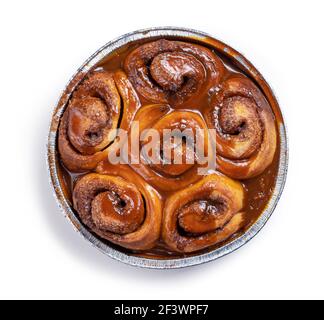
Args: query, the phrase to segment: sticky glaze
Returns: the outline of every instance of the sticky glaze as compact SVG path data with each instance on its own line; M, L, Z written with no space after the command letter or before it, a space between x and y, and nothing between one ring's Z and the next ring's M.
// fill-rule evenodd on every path
M239 232L243 232L256 221L267 205L273 191L276 180L278 170L279 154L279 140L276 143L276 151L274 159L269 167L257 177L250 179L241 181L245 191L245 196L243 209L245 213L244 220L244 228ZM107 57L96 66L96 70L115 71L124 68L124 62L129 53L144 43L145 40L125 46ZM187 254L176 253L172 251L160 240L155 248L148 250L143 253L136 250L127 251L128 253L151 258L166 258L182 256L186 256ZM181 102L180 110L193 111L203 116L205 114L210 102L210 97L207 95L199 95L188 101ZM61 164L61 171L63 187L67 197L72 201L71 196L76 181L86 173L76 174L69 171ZM206 41L207 46L220 56L225 66L224 73L224 79L230 78L231 76L241 74L239 68L220 52L214 49L212 41ZM154 185L163 203L176 192L174 191L167 191ZM118 167L113 168L105 160L100 164L102 171L110 173L113 171L118 175ZM278 125L282 120L279 112L275 109L271 103L276 120L277 126L276 130L278 131ZM211 246L204 250L194 253L197 254L211 250L224 244L220 243L215 246ZM152 102L141 95L140 101L143 106ZM175 111L178 107L174 104L171 109ZM126 249L118 247L123 252ZM236 233L234 237L239 236Z

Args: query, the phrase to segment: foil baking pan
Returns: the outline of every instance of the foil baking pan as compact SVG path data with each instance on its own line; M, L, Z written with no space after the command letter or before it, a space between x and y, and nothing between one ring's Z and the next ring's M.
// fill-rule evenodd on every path
M50 181L54 189L54 193L61 210L70 221L74 227L87 241L108 256L126 264L134 266L157 269L172 269L193 266L212 261L224 256L240 248L250 240L263 228L275 209L283 190L286 180L288 164L288 147L285 123L276 98L268 84L258 70L241 54L229 46L207 34L202 32L185 28L164 27L160 28L152 28L129 33L107 43L90 57L77 71L66 86L52 114L47 147L47 158ZM278 127L280 139L280 151L279 168L275 186L272 196L268 204L255 223L251 226L240 236L218 248L205 253L183 258L155 259L141 257L121 251L115 246L104 241L90 231L83 225L74 211L70 202L65 195L59 176L59 162L57 150L57 140L59 123L73 91L86 74L108 55L125 45L138 40L153 39L159 37L179 37L185 40L193 41L216 48L217 52L230 59L242 71L255 81L259 86L275 111L277 119L279 118Z

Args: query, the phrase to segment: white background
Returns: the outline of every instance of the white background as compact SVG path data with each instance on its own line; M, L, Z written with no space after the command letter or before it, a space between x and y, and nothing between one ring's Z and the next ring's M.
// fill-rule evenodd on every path
M324 195L323 178L324 86L323 1L194 1L161 0L157 1L58 1L2 1L0 5L0 144L0 178L0 298L64 298L147 299L178 298L183 299L324 298L324 216L323 203ZM169 25L189 27L207 32L224 41L246 55L269 81L278 97L287 122L290 141L290 160L288 180L283 196L272 218L259 235L239 251L215 262L185 270L163 271L139 269L121 264L99 253L78 235L60 212L53 197L48 181L45 159L45 146L50 115L62 89L71 76L87 57L108 41L127 32L146 27Z

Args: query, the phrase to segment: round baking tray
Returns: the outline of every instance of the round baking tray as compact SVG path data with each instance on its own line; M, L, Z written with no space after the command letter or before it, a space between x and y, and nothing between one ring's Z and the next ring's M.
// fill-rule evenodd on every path
M78 70L69 82L62 94L57 105L54 110L52 117L48 139L47 152L47 158L51 184L53 185L56 198L61 209L68 218L79 233L94 246L110 257L127 264L140 267L159 269L170 269L186 267L202 264L222 257L236 250L245 244L255 236L262 228L270 217L276 206L283 190L286 178L288 165L288 149L286 129L278 103L271 89L262 76L252 64L241 54L229 46L205 33L198 31L184 28L166 27L160 28L153 28L132 32L118 38L106 44L90 57ZM224 56L230 58L244 73L249 75L260 87L275 111L278 121L280 140L280 153L279 168L275 188L269 203L256 222L243 234L237 238L221 247L204 254L183 258L161 259L152 259L135 256L119 251L105 242L85 228L73 210L69 202L65 196L60 182L58 170L57 138L60 119L68 103L70 96L74 89L87 73L98 64L101 60L114 51L128 43L143 39L157 38L155 37L179 37L214 47Z

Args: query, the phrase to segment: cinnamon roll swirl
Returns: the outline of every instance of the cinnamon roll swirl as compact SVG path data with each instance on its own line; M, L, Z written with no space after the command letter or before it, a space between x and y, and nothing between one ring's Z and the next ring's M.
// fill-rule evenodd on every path
M206 114L206 120L209 127L216 129L216 138L217 160L218 169L228 176L237 179L246 179L258 176L272 163L275 154L277 141L277 136L275 120L268 102L260 91L252 81L245 77L236 75L229 78L219 86L220 88L213 98L211 107Z
M62 118L59 131L58 146L62 161L69 170L75 172L79 172L94 169L98 163L107 157L108 147L112 145L116 136L116 130L120 122L120 128L127 130L136 111L140 107L140 103L136 93L126 76L122 71L118 71L114 74L103 71L95 71L87 77L85 81L80 85L74 93L69 105Z
M224 176L213 174L204 178L195 184L173 194L165 203L162 236L166 244L173 250L179 252L188 253L198 251L226 240L238 231L242 227L243 217L241 210L243 206L244 192L242 185Z
M219 83L224 73L225 68L222 62L211 50L199 45L178 41L171 41L163 39L142 45L130 53L125 60L124 66L127 74L136 89L147 101L155 103L170 103L174 105L179 105L185 101L189 100L198 95L206 94L211 87Z
M89 173L78 180L73 191L73 204L84 224L88 226L91 230L101 237L127 249L142 250L153 248L160 235L162 213L162 207L161 200L157 192L141 178L132 173L128 167L125 166L120 168L110 168L109 175L104 167L99 167L97 171L102 173ZM132 177L132 182L128 181Z
M180 189L202 178L198 173L198 167L206 166L207 163L201 164L197 155L198 150L200 158L204 157L205 162L207 162L209 156L212 160L214 154L212 145L206 125L202 117L198 114L194 112L188 111L173 110L167 105L149 105L141 108L134 118L135 121L139 120L139 133L142 137L142 141L140 145L140 159L139 163L131 163L131 167L155 187L165 191L172 191ZM144 148L150 143L150 130L145 134L146 129L152 129L159 134L160 142L158 146L153 146L153 152L155 152L155 163L145 158ZM169 139L163 140L168 135L162 136L166 132L170 133Z

